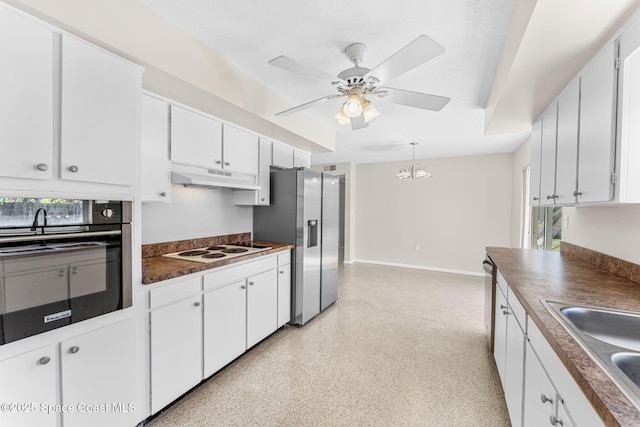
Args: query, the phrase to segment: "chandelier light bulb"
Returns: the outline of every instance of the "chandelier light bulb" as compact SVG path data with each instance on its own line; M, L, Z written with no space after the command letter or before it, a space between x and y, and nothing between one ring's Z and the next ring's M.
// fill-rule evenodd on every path
M359 117L362 113L363 108L359 96L354 94L349 96L348 100L344 103L341 110L344 114L350 118Z

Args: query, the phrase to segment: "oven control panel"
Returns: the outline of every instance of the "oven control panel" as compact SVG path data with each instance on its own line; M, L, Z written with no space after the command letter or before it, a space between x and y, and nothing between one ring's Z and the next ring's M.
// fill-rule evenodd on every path
M122 202L115 202L111 201L107 202L92 201L92 224L115 224L122 223Z

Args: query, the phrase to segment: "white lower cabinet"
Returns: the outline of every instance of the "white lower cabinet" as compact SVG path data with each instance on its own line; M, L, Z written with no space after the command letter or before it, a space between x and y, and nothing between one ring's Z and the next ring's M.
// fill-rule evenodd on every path
M57 355L56 346L52 344L0 362L0 376L4 385L0 387L0 402L10 404L9 410L0 410L0 425L21 427L36 426L56 426L56 412L41 411L41 404L56 404L56 383ZM29 403L28 409L22 406ZM10 383L12 387L5 386Z
M64 427L68 427L132 425L136 424L137 383L136 378L136 329L134 319L128 319L71 339L61 342L61 377L62 403L76 410L62 413Z
M494 357L501 382L504 390L505 386L506 343L507 335L507 318L503 312L507 310L507 303L506 298L502 293L499 288L496 288L495 309L495 314Z
M291 321L291 316L291 251L287 251L279 255L278 256L278 276L277 280L278 284L278 315L277 326L278 328Z
M197 277L165 287L152 290L150 296L152 310L150 314L151 342L151 403L152 413L156 412L202 381L202 318L201 295L201 278Z
M32 427L59 426L67 427L82 426L96 426L135 425L138 420L136 416L137 404L137 383L135 370L136 352L136 328L134 319L127 319L63 341L42 347L0 362L0 402L9 405L7 410L0 411L0 425Z
M277 273L276 269L273 269L247 278L248 287L247 298L247 348L250 348L272 333L277 329L277 308L278 300Z
M246 280L239 280L223 287L204 294L204 377L210 376L244 353L247 347L246 342L247 305L246 300Z
M526 361L527 359L525 374L527 380L525 384L524 416L524 427L538 427L546 425L550 422L550 417L556 415L555 411L556 403L556 391L541 365L530 344L526 345Z

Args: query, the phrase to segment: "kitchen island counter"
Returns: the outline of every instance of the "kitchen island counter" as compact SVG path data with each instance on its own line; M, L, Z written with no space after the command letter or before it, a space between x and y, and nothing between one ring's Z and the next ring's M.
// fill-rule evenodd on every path
M542 304L540 300L546 300L640 312L640 284L621 276L636 278L636 265L615 259L608 260L608 270L615 270L619 275L594 267L594 264L606 265L583 255L582 249L574 251L572 245L564 245L570 250L564 253L545 251L487 247L487 253L504 277L531 319L541 331L564 365L606 425L640 426L640 413L584 350ZM607 256L595 253L602 258Z

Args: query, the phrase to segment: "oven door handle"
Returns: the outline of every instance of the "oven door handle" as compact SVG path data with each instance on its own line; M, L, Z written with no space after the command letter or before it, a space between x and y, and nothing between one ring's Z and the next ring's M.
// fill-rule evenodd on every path
M48 240L58 240L82 237L107 236L118 235L122 234L120 230L111 230L107 231L85 232L74 233L54 234L43 234L20 236L4 237L0 238L0 243L26 242L31 241L37 241L45 239Z

